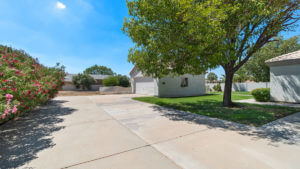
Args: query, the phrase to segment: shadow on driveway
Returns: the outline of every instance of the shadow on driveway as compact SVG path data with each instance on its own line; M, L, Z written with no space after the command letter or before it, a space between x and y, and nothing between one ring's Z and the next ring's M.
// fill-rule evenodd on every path
M28 162L36 158L37 153L47 148L53 147L55 145L53 142L51 137L52 133L60 130L66 127L56 125L64 120L60 117L71 114L76 109L65 108L67 107L62 107L62 103L67 102L60 100L53 100L49 104L31 112L27 113L23 116L18 119L14 121L10 121L0 126L0 168L16 168L23 165Z
M154 105L153 107L155 111L159 112L162 116L166 117L171 120L176 121L185 121L198 124L205 125L209 128L217 128L225 130L229 130L238 132L239 134L251 136L255 139L268 139L271 143L275 143L280 142L286 144L300 144L300 113L297 113L272 122L262 126L263 127L254 127L246 125L228 121L196 114L186 112L169 108ZM272 144L275 146L277 145Z

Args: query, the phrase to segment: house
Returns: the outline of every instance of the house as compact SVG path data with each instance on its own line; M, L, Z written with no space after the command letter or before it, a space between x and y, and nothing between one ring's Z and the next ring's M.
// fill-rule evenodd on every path
M164 77L159 79L150 77L148 76L144 76L142 72L136 67L134 67L130 73L132 90L132 93L148 95L162 97L174 97L195 96L204 95L205 93L205 74L197 75L192 75L188 74L175 77L169 76Z
M79 90L81 89L77 89L73 84L72 81L73 77L77 75L78 74L66 74L65 78L64 79L64 85L62 90L65 91L74 91ZM99 89L99 87L103 86L102 84L102 80L108 77L110 75L89 75L94 78L96 82L95 84L91 85L91 90L96 91L100 90Z
M300 50L298 51L279 56L266 61L266 63L270 68L270 81L271 99L274 101L278 101L296 103L300 103Z

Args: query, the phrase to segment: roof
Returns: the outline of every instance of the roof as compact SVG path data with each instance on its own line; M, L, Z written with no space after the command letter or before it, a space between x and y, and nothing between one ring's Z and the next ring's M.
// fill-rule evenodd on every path
M286 54L270 59L265 62L267 65L271 66L288 65L296 64L300 64L300 50L290 53Z
M64 79L65 82L72 82L73 77L77 75L78 74L67 74ZM90 73L90 76L94 78L96 80L101 80L106 78L110 75L91 75Z
M131 70L129 74L130 74L131 77L133 73L137 68L135 65L132 70Z

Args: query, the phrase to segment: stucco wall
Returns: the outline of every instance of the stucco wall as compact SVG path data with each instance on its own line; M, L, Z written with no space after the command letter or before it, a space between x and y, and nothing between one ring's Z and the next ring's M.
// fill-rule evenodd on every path
M130 80L132 93L137 93L135 92L136 88L135 82L134 78L131 77Z
M183 76L175 77L168 77L162 78L158 80L158 96L161 97L176 97L189 96L193 96L204 95L205 93L205 75L194 75L196 76L190 75L181 75ZM181 79L183 78L188 78L188 86L186 87L181 87Z
M271 79L270 83L271 93L271 99L275 101L279 101L296 103L300 103L300 64L296 64L298 65L280 66L271 66L270 69L270 75Z
M62 89L64 91L79 91L82 89L78 89L72 84L65 84ZM100 86L103 86L101 85L91 85L91 91L98 91Z
M131 91L131 87L127 87L113 86L110 86L106 87L101 87L99 88L100 94L129 94L133 93Z
M251 91L258 88L270 88L270 83L268 82L260 82L254 83L256 82L253 82L249 83L233 83L232 90L233 91ZM207 88L208 87L212 90L213 90L213 86L217 85L217 83L206 83ZM224 91L224 87L225 85L224 83L220 83L222 91Z

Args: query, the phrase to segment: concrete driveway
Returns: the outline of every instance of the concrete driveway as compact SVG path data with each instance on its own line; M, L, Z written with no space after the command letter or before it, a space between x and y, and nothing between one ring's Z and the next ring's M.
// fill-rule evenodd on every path
M300 113L296 114L259 128L250 127L230 122L173 110L149 104L131 100L135 95L106 95L104 96L88 96L58 97L49 105L32 112L16 121L12 121L0 126L0 168L81 168L114 169L167 169L171 168L202 169L219 169L248 168L265 169L269 168L288 169L300 168Z

